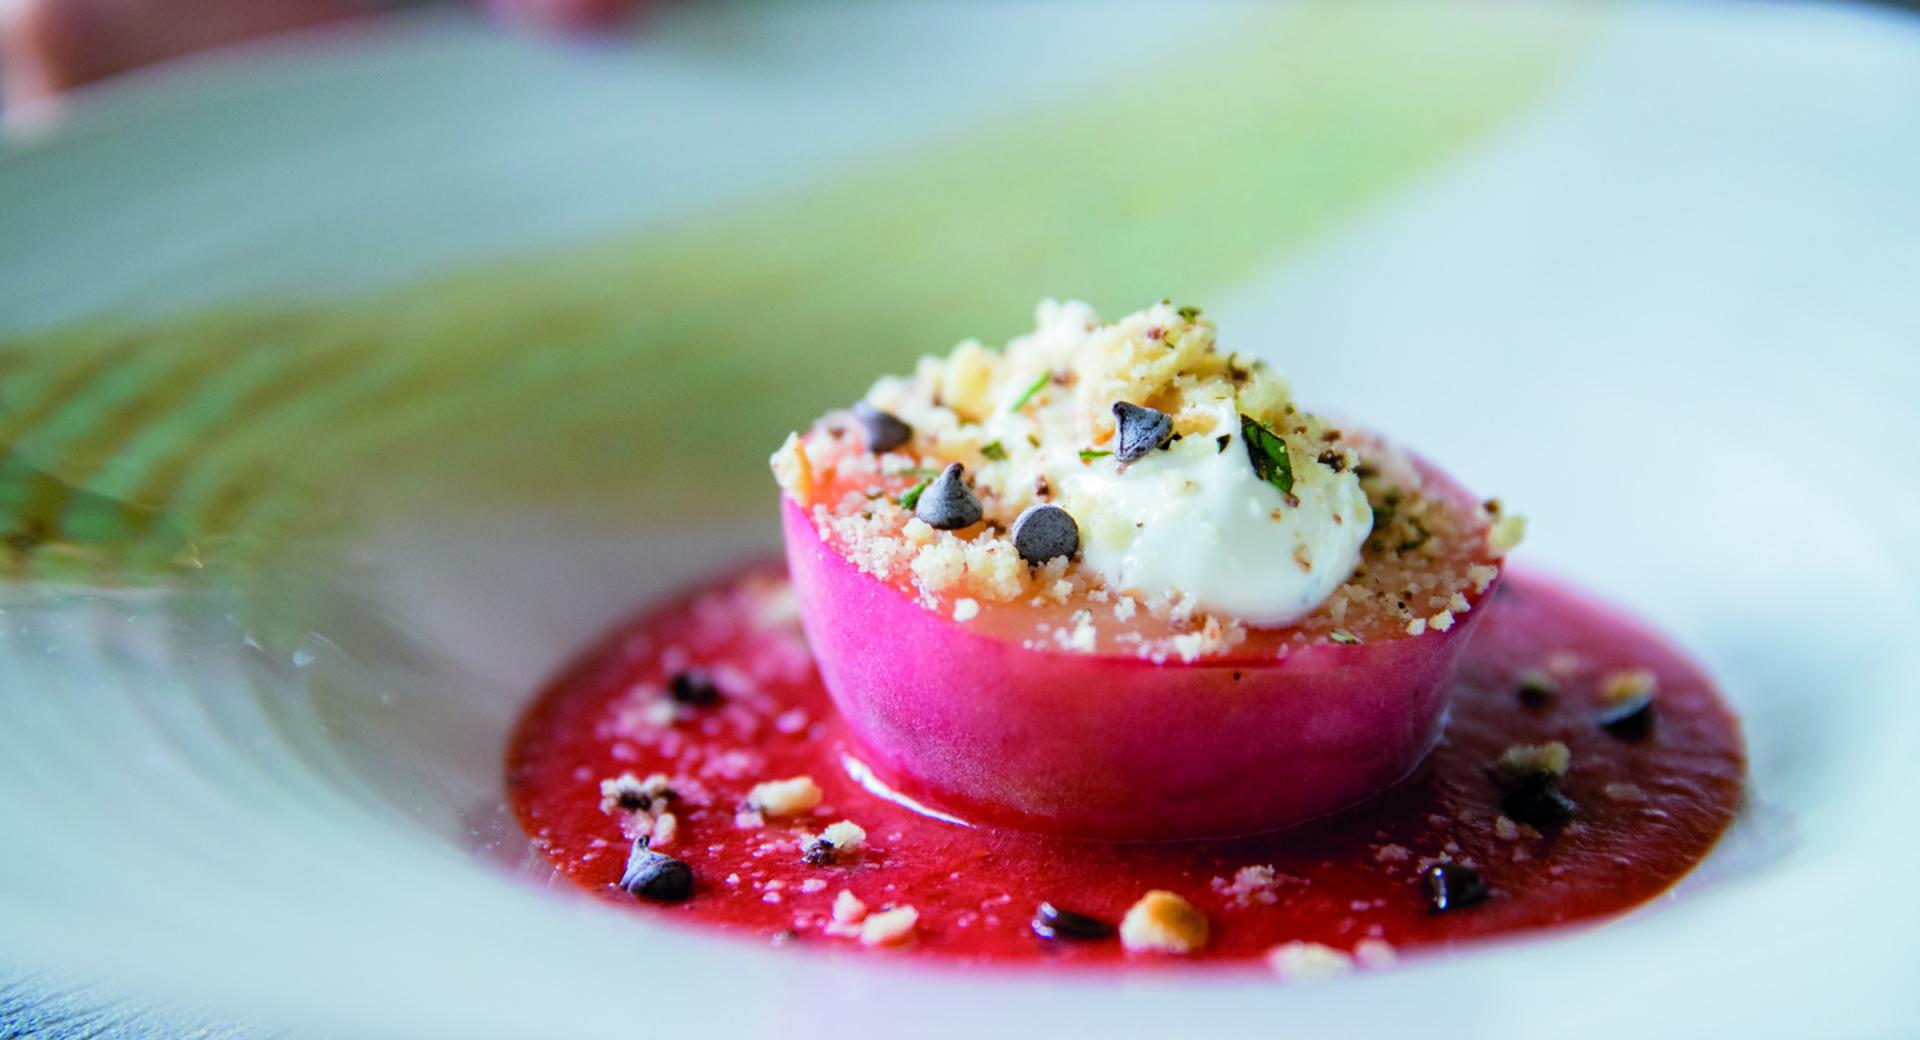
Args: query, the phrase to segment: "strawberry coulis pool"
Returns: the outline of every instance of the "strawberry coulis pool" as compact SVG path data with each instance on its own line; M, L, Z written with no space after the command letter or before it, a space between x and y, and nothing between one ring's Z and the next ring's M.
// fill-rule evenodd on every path
M1285 832L1231 841L1110 845L962 825L919 813L863 787L848 770L857 757L812 666L780 564L751 566L632 619L568 666L529 707L510 742L507 767L508 798L522 826L563 877L632 912L780 943L962 961L1070 965L1256 962L1285 943L1316 943L1375 965L1402 951L1610 917L1659 896L1706 856L1739 809L1745 764L1738 722L1706 675L1654 632L1550 580L1509 574L1457 670L1444 739L1409 779L1362 806ZM1029 924L1042 901L1113 925L1149 889L1177 892L1210 919L1209 945L1186 956L1127 952L1118 939L1041 939ZM655 903L620 889L636 818L603 800L601 783L624 774L667 776L677 827L659 849L692 867L693 893L681 902ZM1559 788L1577 806L1569 820L1536 828L1505 818L1494 764L1508 746L1559 740L1572 754ZM1633 670L1651 673L1657 688L1650 730L1625 737L1599 724L1605 684ZM843 889L873 908L910 904L919 918L907 941L868 948L830 910ZM756 782L810 775L825 793L818 807L796 819L768 819L742 808ZM1439 862L1474 868L1489 891L1477 904L1438 913L1421 874ZM842 818L864 827L866 843L848 863L808 864L802 851L809 838ZM714 703L684 704L671 694L673 677L692 674L720 692Z

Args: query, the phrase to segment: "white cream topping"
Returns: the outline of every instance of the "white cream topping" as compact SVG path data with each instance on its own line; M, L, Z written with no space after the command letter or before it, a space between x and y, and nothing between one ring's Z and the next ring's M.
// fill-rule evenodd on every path
M1125 467L1109 454L1084 460L1081 452L1113 448L1096 425L1110 415L1109 387L1125 383L1128 365L1180 349L1147 337L1147 331L1186 325L1173 307L1162 304L1112 324L1103 324L1085 303L1042 303L1035 332L1010 341L1002 357L968 342L947 358L923 360L914 378L885 377L867 395L875 405L894 411L949 448L977 450L994 443L1004 458L979 458L970 466L979 485L996 489L1002 511L1013 513L1038 500L1065 507L1081 528L1081 566L1114 591L1178 602L1257 626L1281 626L1309 614L1353 573L1372 523L1371 511L1355 474L1319 463L1306 444L1293 445L1291 495L1258 476L1250 460L1239 422L1246 394L1285 404L1285 381L1268 369L1238 384L1224 377L1189 383L1178 391L1181 438ZM1015 410L1031 386L1048 375L1072 376L1067 387L1052 379ZM1213 357L1209 325L1203 351Z
M1212 433L1187 436L1123 469L1107 458L1083 465L1075 454L1046 453L1046 470L1064 493L1061 503L1081 524L1083 562L1113 588L1148 596L1185 596L1202 608L1257 626L1286 624L1311 612L1351 575L1358 563L1372 515L1356 478L1315 465L1297 467L1292 493L1297 504L1254 472L1240 433L1238 415L1227 402ZM1223 450L1215 438L1232 437Z

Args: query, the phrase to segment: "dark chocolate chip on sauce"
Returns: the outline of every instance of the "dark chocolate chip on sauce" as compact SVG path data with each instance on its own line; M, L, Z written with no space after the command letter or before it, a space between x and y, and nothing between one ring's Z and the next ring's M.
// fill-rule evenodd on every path
M852 412L864 431L870 452L879 453L890 451L906 443L912 436L912 427L897 417L864 401L858 401L852 407Z
M698 707L712 706L720 701L721 693L708 674L698 670L687 670L671 676L668 688L670 697L677 703Z
M816 838L805 847L803 854L803 862L811 866L822 866L829 865L835 862L837 855L837 848L833 842L825 838Z
M952 463L922 491L914 505L915 516L930 526L942 530L955 530L967 527L979 521L984 516L979 500L965 482L963 467L958 463Z
M1489 894L1488 886L1478 871L1460 864L1438 863L1428 868L1421 876L1422 884L1430 909L1436 913L1450 912L1468 907L1484 901Z
M1090 916L1059 908L1050 903L1043 903L1039 905L1031 923L1032 931L1041 938L1053 940L1092 941L1108 938L1116 932L1113 926Z
M1557 698L1558 688L1551 678L1542 673L1534 672L1521 676L1517 689L1517 694L1521 702L1528 707L1544 707L1550 704Z
M685 862L649 849L649 839L644 836L635 840L619 886L633 896L660 902L682 902L691 895L693 880L692 870Z
M1637 693L1601 710L1594 718L1598 725L1612 735L1625 740L1635 741L1644 739L1651 734L1654 717L1654 695L1649 690Z
M1055 558L1071 558L1079 549L1079 534L1076 521L1065 509L1049 504L1036 504L1023 511L1013 525L1011 535L1014 546L1023 560L1036 566L1042 565Z
M1157 410L1124 402L1116 402L1112 409L1117 421L1117 431L1115 441L1115 459L1122 464L1132 463L1170 442L1173 433L1171 416Z
M1501 804L1502 812L1511 819L1541 829L1560 824L1571 818L1578 805L1559 790L1557 780L1551 772L1537 771L1508 782Z

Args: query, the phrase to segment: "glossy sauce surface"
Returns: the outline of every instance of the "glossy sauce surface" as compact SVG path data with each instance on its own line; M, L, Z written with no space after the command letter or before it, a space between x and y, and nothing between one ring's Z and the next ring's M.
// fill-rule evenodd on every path
M1601 918L1623 912L1665 891L1709 852L1738 809L1746 766L1738 723L1707 676L1655 633L1552 582L1515 573L1499 588L1454 680L1452 714L1441 745L1412 778L1358 809L1274 835L1224 842L1106 845L956 825L919 814L865 790L848 775L849 748L810 663L778 563L748 568L629 621L558 676L529 707L508 750L508 793L520 823L562 875L624 910L788 944L896 956L1061 965L1253 962L1285 942L1315 942L1376 961L1380 953ZM668 776L677 831L661 850L691 865L693 896L673 905L640 901L617 887L631 842L624 812L603 810L600 783L624 773ZM1179 893L1210 918L1212 941L1189 957L1125 952L1117 938L1075 942L1039 939L1028 924L1042 901L1115 924L1140 895L1156 887ZM1569 822L1536 829L1504 819L1493 765L1506 747L1554 740L1571 749L1571 768L1558 786L1578 806ZM913 905L920 915L910 942L873 948L830 930L832 901L845 889L870 906ZM1658 684L1651 732L1634 740L1598 723L1606 684L1634 669L1650 672ZM767 820L738 810L754 783L806 774L824 790L823 803L797 820ZM1442 861L1474 867L1492 890L1482 903L1443 914L1432 910L1419 875ZM802 856L807 837L844 818L866 829L866 846L850 864L810 865ZM673 701L672 677L690 672L710 678L722 696L705 707ZM1526 677L1548 676L1558 691L1537 704L1520 695Z

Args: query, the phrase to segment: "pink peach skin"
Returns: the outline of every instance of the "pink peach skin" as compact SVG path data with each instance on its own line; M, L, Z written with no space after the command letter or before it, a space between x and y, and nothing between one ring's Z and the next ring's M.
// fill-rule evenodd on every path
M1483 610L1470 611L1449 630L1362 644L1316 644L1279 658L1213 658L1157 665L1139 658L1032 649L978 633L863 572L822 539L802 506L782 497L787 557L809 640L827 688L861 747L857 756L900 792L963 819L1075 837L1123 841L1227 837L1276 830L1355 805L1407 776L1433 747L1443 727L1449 674ZM1465 509L1473 499L1425 465L1429 492L1444 491Z

